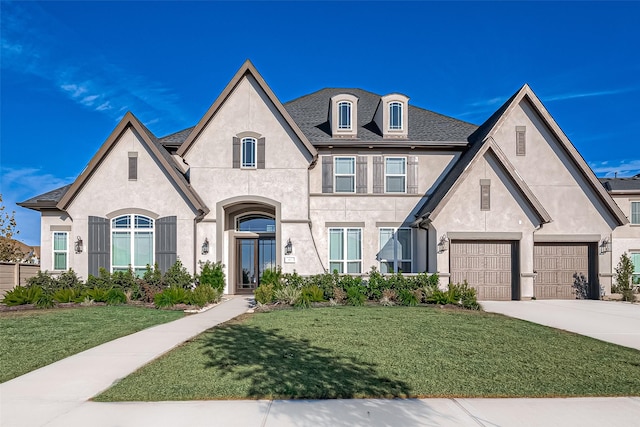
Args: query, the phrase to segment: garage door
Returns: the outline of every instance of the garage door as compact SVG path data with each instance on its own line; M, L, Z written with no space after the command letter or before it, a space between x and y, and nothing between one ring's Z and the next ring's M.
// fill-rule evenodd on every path
M585 243L534 243L534 270L537 274L534 281L534 294L537 299L576 299L576 294L572 286L574 281L573 275L577 272L582 272L587 278L589 262L589 246Z
M508 241L452 241L450 247L451 283L461 283L465 280L476 289L479 300L512 300L512 249L513 243Z

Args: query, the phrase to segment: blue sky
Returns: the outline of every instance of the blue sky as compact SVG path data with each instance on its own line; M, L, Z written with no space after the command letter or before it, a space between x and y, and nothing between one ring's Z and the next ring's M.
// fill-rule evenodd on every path
M159 137L195 125L247 57L251 60L283 103L325 87L357 87L382 94L400 92L408 95L412 104L479 125L526 82L533 89L598 176L629 176L640 173L637 97L640 93L640 2L317 2L1 2L0 137L1 192L6 207L16 211L21 240L32 245L39 244L39 213L14 206L18 202L74 181L127 110L131 111Z

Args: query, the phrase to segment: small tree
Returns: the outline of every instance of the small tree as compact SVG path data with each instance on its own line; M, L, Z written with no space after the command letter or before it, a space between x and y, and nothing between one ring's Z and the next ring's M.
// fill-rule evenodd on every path
M617 266L615 269L615 279L618 291L621 293L624 301L634 301L633 289L631 283L634 267L631 259L626 252L623 253Z
M0 193L0 261L11 262L18 262L22 260L24 256L24 254L13 239L13 237L19 233L15 219L15 212L5 212L5 207L2 201L2 196Z

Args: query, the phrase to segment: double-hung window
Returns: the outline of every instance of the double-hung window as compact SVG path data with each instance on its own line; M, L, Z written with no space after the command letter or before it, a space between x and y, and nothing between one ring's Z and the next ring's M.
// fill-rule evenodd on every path
M640 285L640 252L632 253L634 252L630 253L630 257L634 267L632 275L632 283L636 285Z
M343 101L338 103L338 129L345 130L352 130L352 119L351 112L352 106L351 102Z
M640 225L640 201L632 201L631 204L631 210L630 223L634 225Z
M64 232L57 231L53 233L52 239L53 241L53 270L68 270L68 249L69 237L68 239L69 232Z
M362 272L362 228L329 228L329 268L330 272L347 273L357 274Z
M255 138L243 138L241 144L241 148L242 158L241 167L250 169L252 168L256 168L256 149L257 143Z
M334 157L334 187L336 193L355 193L355 183L356 179L355 172L355 157Z
M112 271L127 271L130 267L138 277L142 276L146 270L147 265L154 266L154 220L145 216L132 214L134 215L123 215L113 219L111 223L112 251Z
M387 157L385 160L385 192L390 193L406 193L406 181L407 183L406 174L406 158L402 157Z
M380 250L378 256L380 263L380 273L394 273L399 272L408 273L412 273L412 230L409 228L380 228L379 234L380 236Z
M402 107L402 103L398 102L391 102L389 105L389 130L402 130L403 126L402 125L402 113L403 115Z

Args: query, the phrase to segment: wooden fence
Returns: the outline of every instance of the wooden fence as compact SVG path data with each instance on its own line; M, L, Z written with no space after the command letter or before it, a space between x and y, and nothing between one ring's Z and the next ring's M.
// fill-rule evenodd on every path
M12 289L18 285L26 285L26 280L31 277L35 276L40 269L40 265L34 264L13 263L5 262L0 262L0 295L4 295L5 291Z

